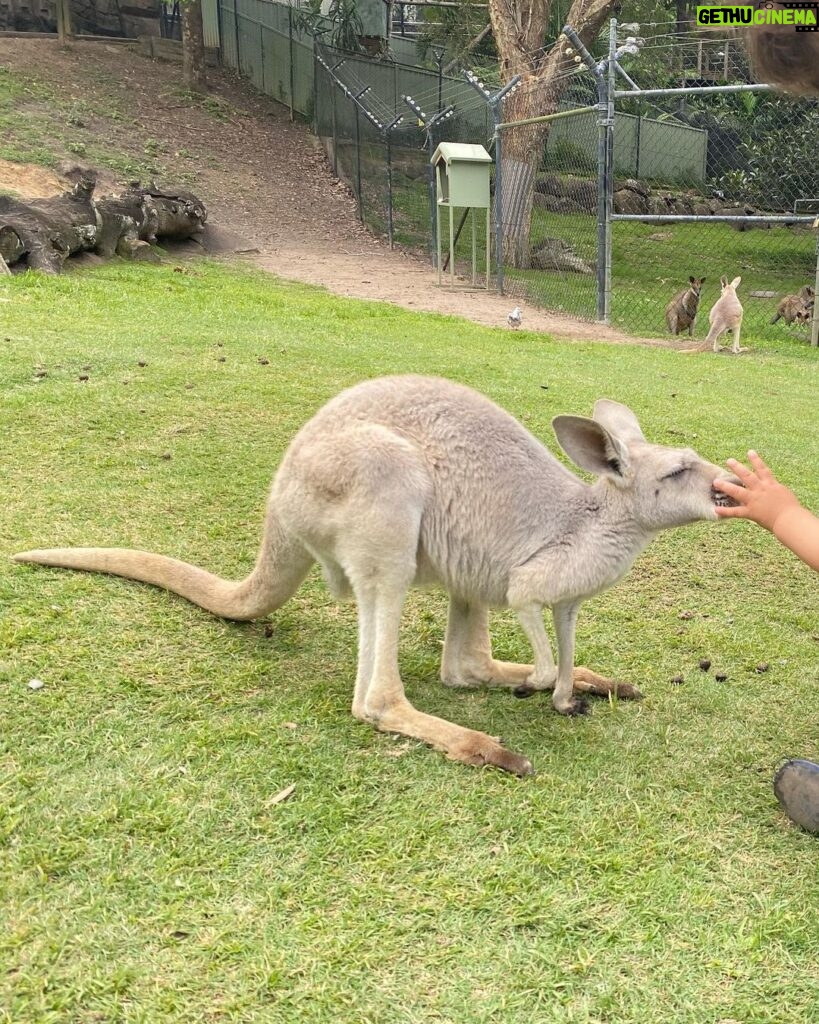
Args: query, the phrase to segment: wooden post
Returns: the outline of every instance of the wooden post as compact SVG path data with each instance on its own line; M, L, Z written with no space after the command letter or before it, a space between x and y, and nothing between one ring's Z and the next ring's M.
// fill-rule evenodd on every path
M70 0L57 0L56 6L58 37L60 42L64 43L71 40L74 34L73 24L70 6Z

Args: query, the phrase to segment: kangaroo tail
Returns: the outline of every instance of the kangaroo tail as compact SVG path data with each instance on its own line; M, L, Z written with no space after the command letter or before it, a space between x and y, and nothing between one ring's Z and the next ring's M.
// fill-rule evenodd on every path
M237 583L225 580L205 570L172 558L139 550L118 548L59 548L27 551L13 556L16 562L107 573L154 585L179 595L219 617L236 620L248 620L263 616L283 604L298 588L314 559L296 539L285 533L273 512L268 510L263 541L255 567L247 578Z

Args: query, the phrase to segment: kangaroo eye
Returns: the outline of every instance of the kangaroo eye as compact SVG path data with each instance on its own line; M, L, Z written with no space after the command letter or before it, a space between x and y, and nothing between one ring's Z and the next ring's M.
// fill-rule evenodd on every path
M666 474L662 479L670 479L677 478L681 476L687 472L689 467L682 466Z

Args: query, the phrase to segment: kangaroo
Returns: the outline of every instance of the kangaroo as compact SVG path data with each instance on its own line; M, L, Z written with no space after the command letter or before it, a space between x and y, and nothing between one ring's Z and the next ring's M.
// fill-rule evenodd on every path
M810 319L812 314L815 295L813 287L803 286L798 293L784 297L778 305L776 313L769 323L774 324L780 319L784 319L785 323L789 325L794 322L801 323L807 323Z
M582 602L616 583L660 530L717 517L714 506L735 503L714 489L714 480L731 477L690 450L649 444L628 407L603 398L595 404L593 418L560 414L552 422L558 441L575 464L598 477L592 485L581 480L508 413L469 388L440 378L402 376L373 379L342 392L316 413L293 439L273 480L256 567L245 580L233 583L175 559L138 550L95 548L32 550L13 556L19 562L110 573L163 587L224 618L244 621L268 615L294 593L314 562L320 563L331 591L338 597L354 596L358 606L359 654L351 714L381 730L418 739L469 765L493 765L522 776L534 771L529 760L489 736L419 711L406 699L398 665L399 628L405 596L411 584L441 584L451 596L440 678L449 687L503 686L523 694L552 689L554 709L567 716L585 712L586 704L573 691L640 697L638 690L574 665L576 619ZM496 662L489 647L488 608L513 608L534 652L534 665ZM541 612L551 606L557 641L558 665L554 661Z
M736 289L741 281L741 277L736 277L729 284L725 276L720 278L721 290L721 295L712 308L709 314L710 329L704 343L703 349L712 343L714 352L720 351L723 347L718 344L719 337L726 331L730 330L733 334L732 353L737 354L748 349L742 349L739 344L741 327L743 316L743 308L736 294Z
M681 291L672 298L665 309L665 320L671 334L678 335L687 329L688 335L692 336L700 299L701 288L706 279L704 277L700 279L690 276L688 288Z

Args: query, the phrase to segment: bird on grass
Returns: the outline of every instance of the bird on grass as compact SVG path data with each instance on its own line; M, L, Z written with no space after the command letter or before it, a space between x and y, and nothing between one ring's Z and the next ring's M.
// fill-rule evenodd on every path
M508 316L507 321L511 328L516 329L520 327L522 322L522 314L520 308L516 306Z

